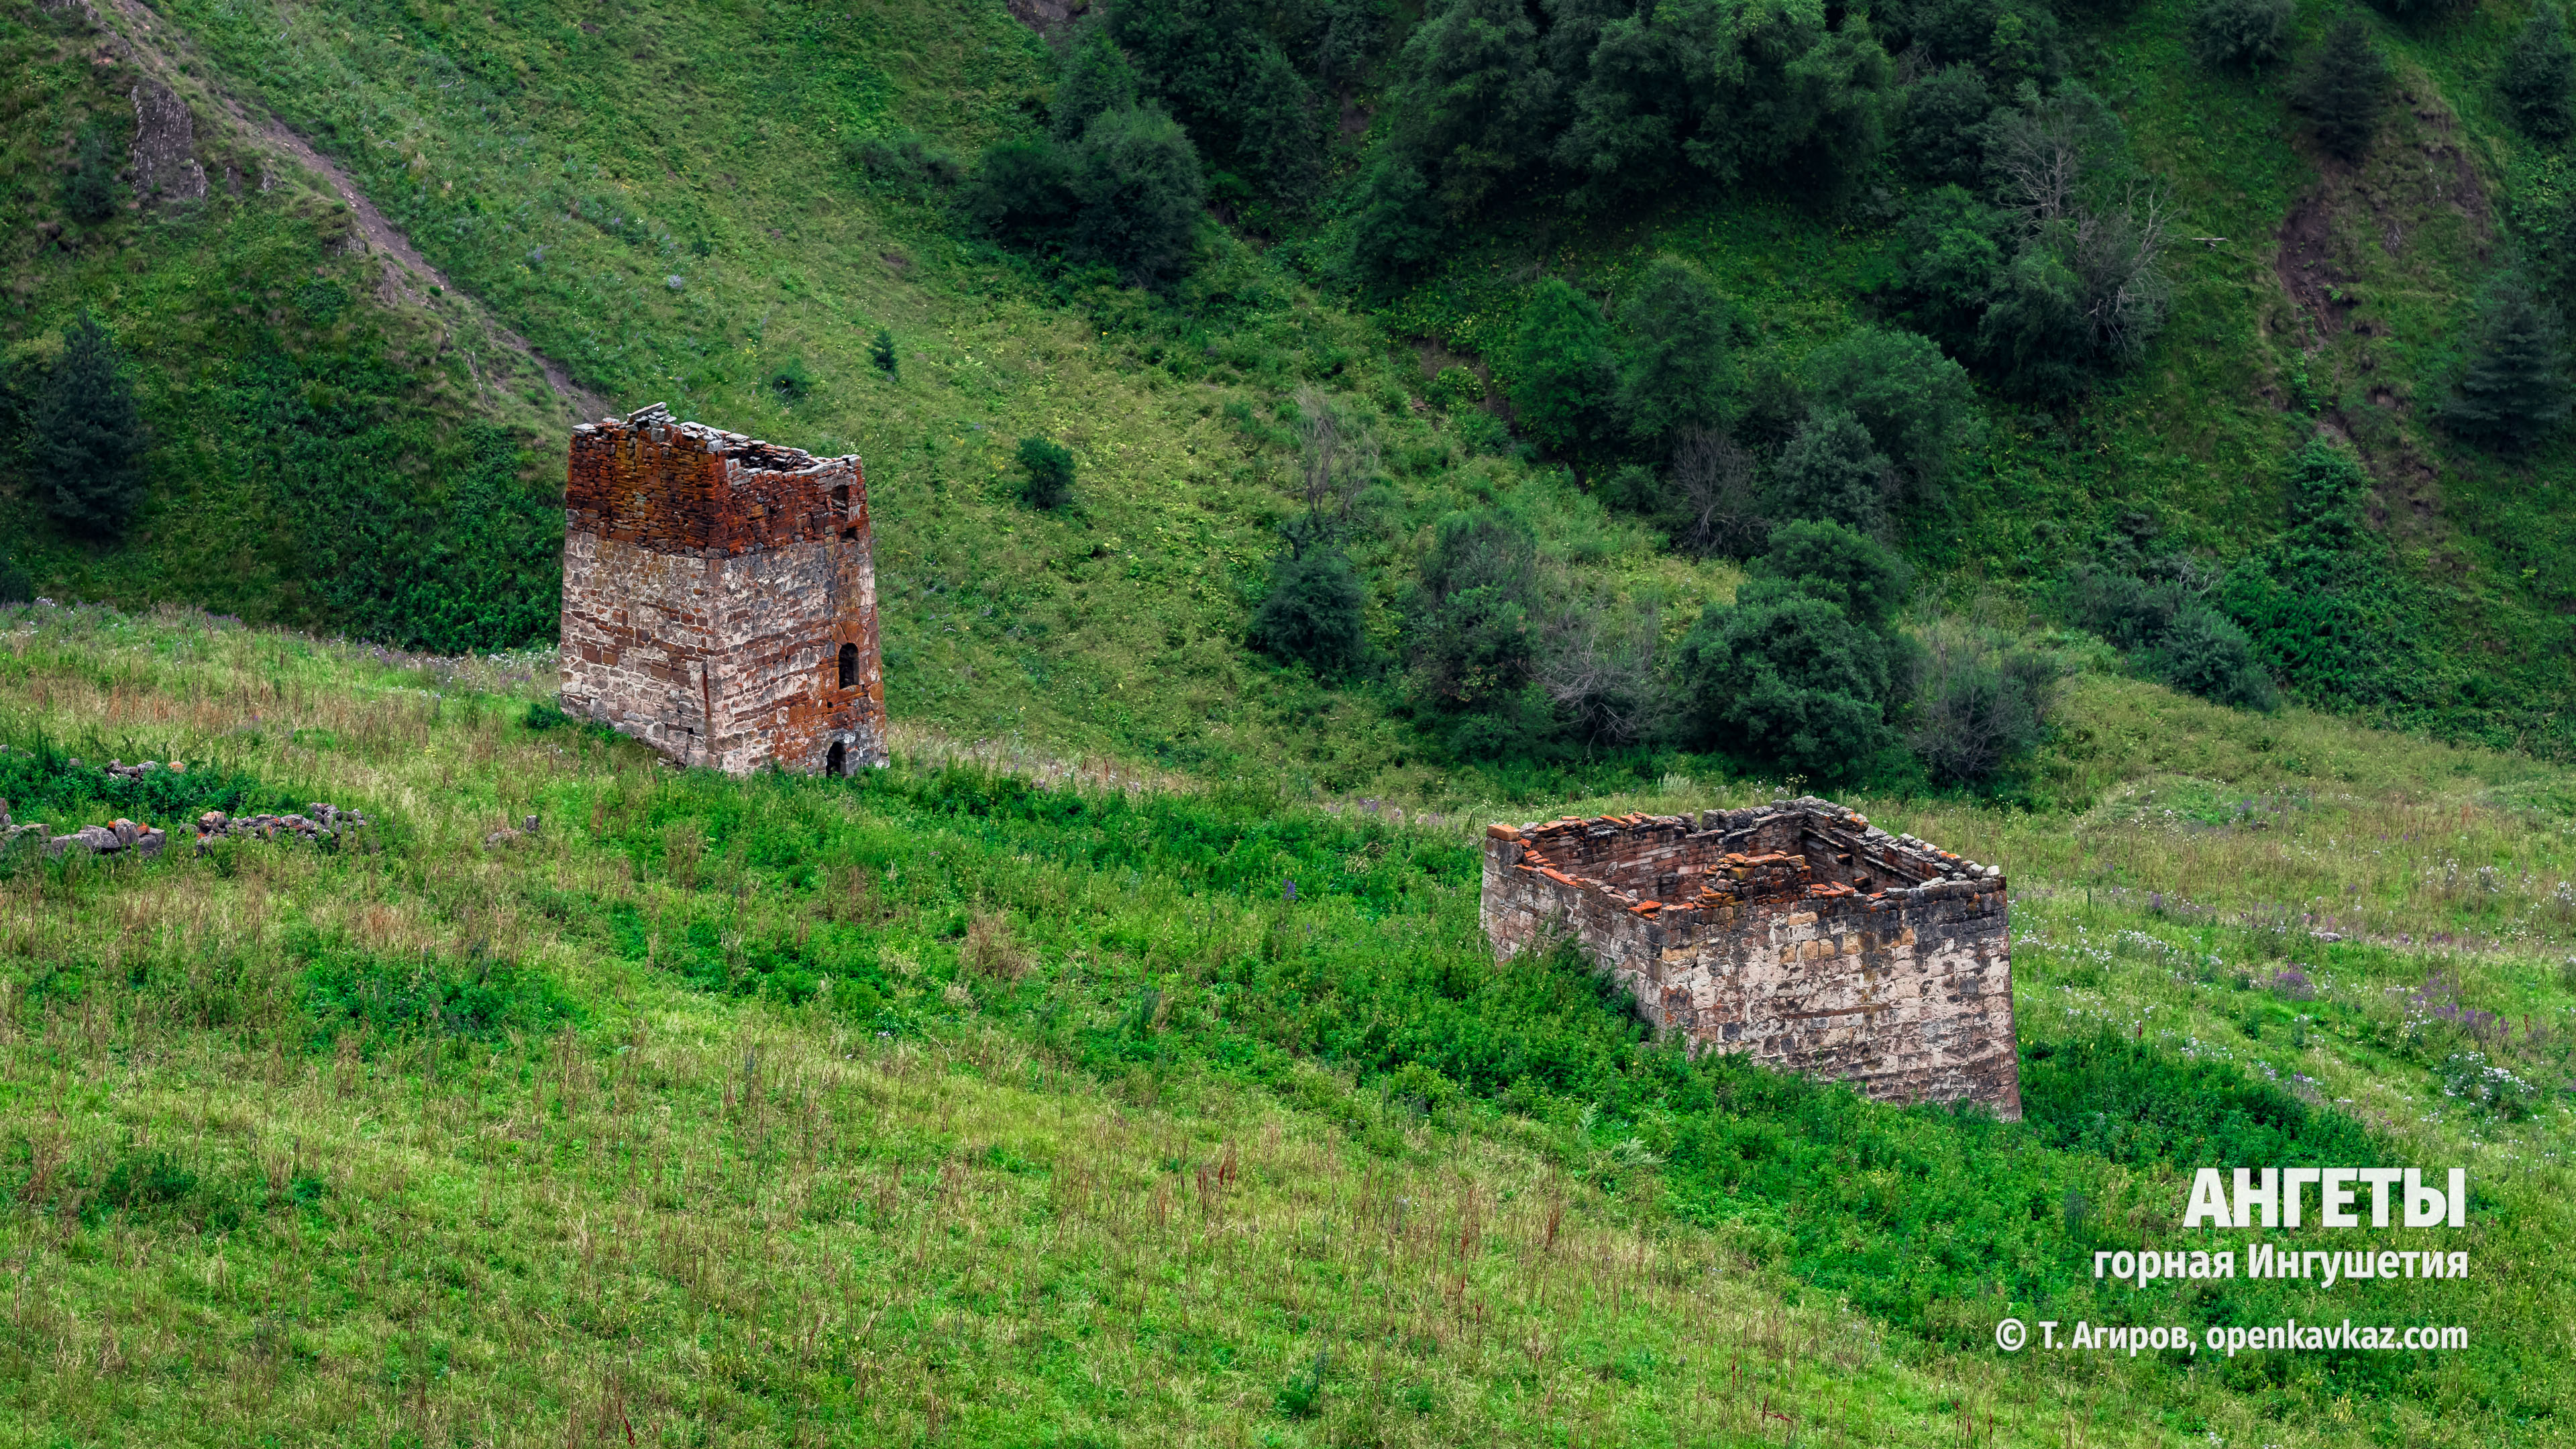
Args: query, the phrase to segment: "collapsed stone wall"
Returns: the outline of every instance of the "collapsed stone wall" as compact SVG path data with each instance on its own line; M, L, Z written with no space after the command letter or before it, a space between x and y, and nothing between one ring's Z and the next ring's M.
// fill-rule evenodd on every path
M745 774L769 765L809 774L884 764L887 754L871 535L861 463L856 456L825 459L673 418L659 404L574 430L568 476L561 647L563 708L647 742L675 761Z
M1970 862L1909 836L1893 836L1831 801L1807 797L1770 807L1682 816L1630 815L1488 827L1480 917L1497 955L1505 958L1559 936L1571 936L1634 995L1647 1018L1693 1050L1744 1052L1783 1068L1846 1082L1880 1101L1983 1102L2006 1120L2020 1119L2016 1036L2011 999L2007 892L2000 868Z

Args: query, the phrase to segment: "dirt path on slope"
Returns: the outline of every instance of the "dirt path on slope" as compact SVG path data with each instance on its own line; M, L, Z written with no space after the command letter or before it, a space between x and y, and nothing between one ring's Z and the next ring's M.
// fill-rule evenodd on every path
M198 59L190 79L244 133L259 140L321 179L347 205L366 248L385 259L384 282L402 301L436 314L436 296L450 297L493 342L519 356L540 373L578 421L602 417L611 404L576 383L566 368L492 316L490 311L433 265L357 186L349 173L272 115L257 111L211 81L215 69ZM109 0L132 31L122 48L133 63L167 85L182 75L170 53L192 50L182 34L140 0ZM115 32L87 4L80 5L94 26L115 40Z

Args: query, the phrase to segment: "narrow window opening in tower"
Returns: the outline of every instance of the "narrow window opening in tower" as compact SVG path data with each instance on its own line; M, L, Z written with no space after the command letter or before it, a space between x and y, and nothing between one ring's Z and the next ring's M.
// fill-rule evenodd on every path
M838 686L842 688L854 687L857 682L857 650L854 644L846 643L839 647L837 664Z

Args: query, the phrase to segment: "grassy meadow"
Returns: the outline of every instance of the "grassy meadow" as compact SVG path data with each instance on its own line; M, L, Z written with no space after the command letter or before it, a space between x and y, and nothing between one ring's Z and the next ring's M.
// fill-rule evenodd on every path
M2082 682L2060 767L2102 787L2080 816L1857 798L1864 811L2012 871L2027 1122L1904 1108L1658 1047L1572 956L1491 966L1473 921L1480 822L1530 812L1464 796L1424 810L1294 792L1294 778L1159 778L1096 756L1012 772L1013 745L907 731L908 759L859 782L676 773L631 743L524 722L550 659L433 660L169 613L31 609L7 614L0 665L18 818L133 812L80 758L181 758L207 791L362 808L376 824L327 848L245 841L147 863L0 861L0 1028L8 1442L1277 1443L2093 1444L2554 1442L2565 1406L2569 1021L2576 994L2566 773L2309 716L2243 717L2110 676ZM2443 1284L2105 1286L2085 1271L2093 1247L2176 1246L2186 1168L2203 1161L2461 1162L2477 1186L2465 1248L2475 1275ZM2002 1314L2098 1322L2459 1321L2474 1335L2464 1355L1998 1355L1987 1336ZM1677 779L1567 808L1679 808L1762 799L1764 784ZM484 842L533 813L536 838Z

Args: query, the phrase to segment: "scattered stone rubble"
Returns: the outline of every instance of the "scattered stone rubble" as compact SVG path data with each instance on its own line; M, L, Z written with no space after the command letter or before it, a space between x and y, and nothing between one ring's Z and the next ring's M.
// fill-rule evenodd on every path
M201 852L214 840L229 838L274 839L282 835L318 844L367 826L369 822L358 812L342 810L328 802L312 802L307 807L311 814L257 814L235 818L218 811L207 811L197 820L197 846Z
M1744 1052L1789 1069L1850 1083L1869 1096L1897 1102L1978 1100L2009 1121L2021 1117L2009 966L2007 897L2001 868L1964 859L1911 836L1890 834L1834 802L1805 797L1761 808L1671 816L1629 815L1488 827L1480 918L1500 957L1569 935L1634 994L1646 1017L1696 1050Z
M97 855L128 855L144 859L157 858L167 846L166 830L120 817L104 825L85 826L66 834L52 834L47 823L15 823L6 800L0 800L0 852L29 840L39 843L50 858L78 849ZM257 814L236 818L219 811L207 811L196 820L194 838L200 854L215 840L229 838L275 839L280 835L318 843L369 824L364 816L322 801L308 804L310 814ZM158 771L184 772L184 763L147 761L132 765L113 759L101 768L110 776L139 781ZM84 768L83 760L73 756L66 761L72 768Z

